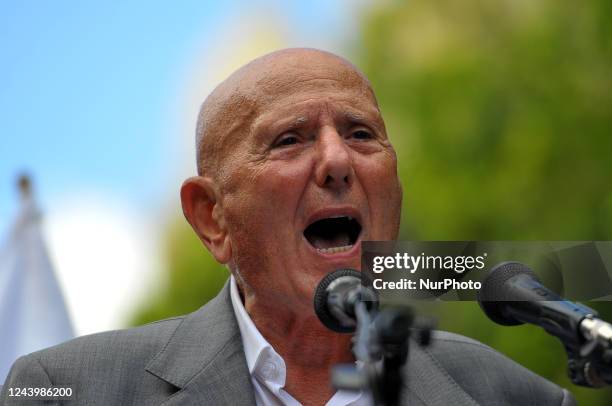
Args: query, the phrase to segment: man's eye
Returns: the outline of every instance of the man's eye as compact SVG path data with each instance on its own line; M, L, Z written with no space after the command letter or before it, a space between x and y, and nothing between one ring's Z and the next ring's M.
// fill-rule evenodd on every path
M363 140L372 139L373 137L373 135L369 132L365 130L358 130L354 132L353 131L352 136L353 138Z
M293 145L298 143L298 137L294 135L286 135L282 137L274 144L274 147L281 147Z

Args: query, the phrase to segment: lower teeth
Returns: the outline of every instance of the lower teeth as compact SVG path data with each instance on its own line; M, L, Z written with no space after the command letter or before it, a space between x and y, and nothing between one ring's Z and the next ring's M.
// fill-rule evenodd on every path
M317 252L318 251L322 253L336 253L346 251L350 249L354 245L345 245L347 246L328 248L317 248Z

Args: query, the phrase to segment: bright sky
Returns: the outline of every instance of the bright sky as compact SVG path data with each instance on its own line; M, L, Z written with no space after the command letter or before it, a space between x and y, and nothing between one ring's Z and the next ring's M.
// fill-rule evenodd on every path
M178 212L178 190L181 179L194 171L193 132L198 106L211 88L232 70L256 56L281 47L306 45L341 53L354 43L361 22L354 1L296 1L230 2L185 0L178 2L156 1L131 1L99 2L3 0L0 4L0 190L0 242L4 239L19 206L15 188L15 177L22 169L32 174L39 204L46 215L45 230L53 260L79 334L120 327L135 302L146 292L153 275L163 268L163 259L155 255L165 220Z

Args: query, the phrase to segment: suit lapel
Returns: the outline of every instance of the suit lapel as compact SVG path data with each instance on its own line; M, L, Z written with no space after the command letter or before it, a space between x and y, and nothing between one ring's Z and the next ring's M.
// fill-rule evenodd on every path
M162 405L222 404L243 405L251 405L255 404L252 386L244 354L240 333L231 304L228 282L218 295L202 308L186 317L177 329L162 351L157 354L145 369L152 374L177 387L179 391L170 396Z
M452 405L471 406L477 406L478 404L439 364L427 350L420 347L416 342L412 341L410 347L409 358L405 375L407 387L404 388L403 400L403 404L415 405L438 406L447 406L452 399ZM431 345L435 345L434 339Z

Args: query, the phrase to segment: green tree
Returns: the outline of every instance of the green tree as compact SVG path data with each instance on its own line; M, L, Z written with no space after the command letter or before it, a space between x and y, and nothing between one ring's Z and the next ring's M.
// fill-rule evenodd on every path
M393 142L396 147L404 190L402 240L608 240L612 238L612 29L609 23L612 12L612 2L601 0L573 3L551 1L508 0L504 1L414 0L406 2L389 2L363 16L362 37L355 51L358 63L373 83ZM558 341L534 326L500 327L487 320L475 303L447 303L429 311L439 317L439 327L482 340L531 369L572 390L583 404L610 404L612 390L594 391L573 386L565 376L566 355ZM612 315L610 306L592 304L604 314Z
M159 292L152 292L149 301L145 303L137 311L132 321L131 325L139 325L157 320L186 314L196 310L215 296L219 291L227 279L229 274L225 268L217 263L204 247L185 219L181 218L172 220L167 229L165 244L163 248L167 263L167 268L164 274L165 280Z

